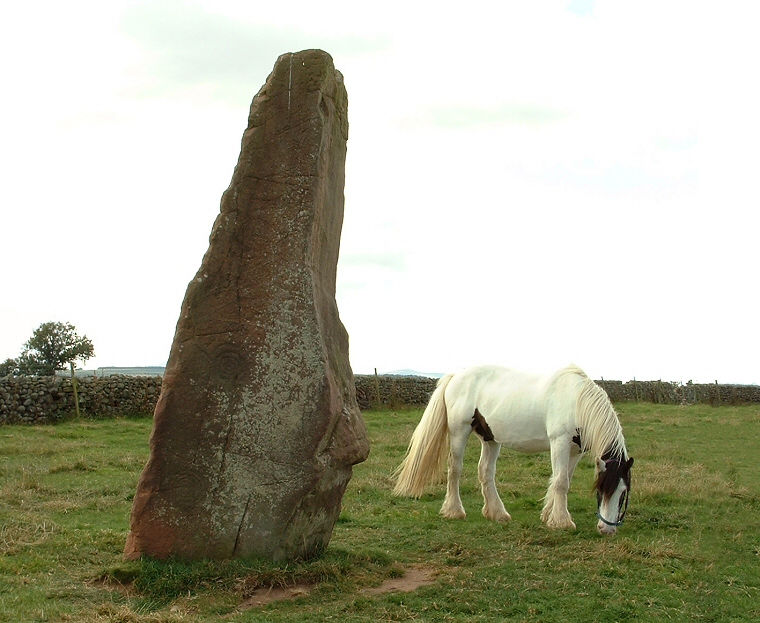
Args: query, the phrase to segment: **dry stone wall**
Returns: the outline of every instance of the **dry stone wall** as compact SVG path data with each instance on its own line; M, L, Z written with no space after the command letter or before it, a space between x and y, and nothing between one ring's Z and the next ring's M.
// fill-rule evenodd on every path
M74 413L73 391L70 378L54 377L0 377L0 423L48 423L60 420ZM613 402L650 402L660 404L700 404L723 405L760 404L760 385L705 384L683 384L658 381L615 381L603 380L597 382L607 393ZM77 379L81 413L85 416L94 417L153 413L161 387L162 377L144 377L116 375L108 377L90 377ZM424 377L355 375L356 399L362 411L379 405L386 408L425 405L436 386L437 379Z
M0 424L33 423L48 423L60 420L75 413L74 391L70 377L8 377L0 378ZM86 377L77 379L77 391L81 414L87 416L106 416L140 414L149 414L153 412L161 388L162 378L116 375L105 377Z
M439 379L414 376L378 375L355 375L355 384L358 404L363 411L377 405L394 408L398 406L419 406L426 405L436 386Z
M684 384L659 381L629 381L625 383L618 381L599 380L595 382L602 387L613 402L648 402L658 404L700 404L723 405L760 404L760 385L706 384ZM379 405L393 408L399 406L420 406L426 404L436 386L438 379L408 376L388 376L356 375L355 380L358 403L363 410Z
M629 381L625 383L618 381L608 381L602 380L597 382L606 392L613 402L649 402L657 404L708 404L716 406L723 405L760 404L760 386L756 385L712 384L695 384L691 383L683 384L673 382L655 381Z

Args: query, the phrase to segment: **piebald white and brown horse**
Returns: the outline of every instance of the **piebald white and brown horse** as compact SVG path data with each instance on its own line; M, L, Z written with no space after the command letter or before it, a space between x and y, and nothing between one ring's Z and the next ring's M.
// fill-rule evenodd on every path
M631 486L631 468L634 460L628 456L621 426L616 413L605 392L578 367L571 365L547 377L495 366L478 366L441 378L412 437L405 459L398 469L394 495L420 497L428 484L438 481L449 455L447 492L440 514L448 518L464 518L466 514L458 491L465 449L470 434L474 431L482 443L478 474L484 499L483 514L488 519L503 521L511 519L498 494L495 484L495 466L502 446L526 453L550 451L552 474L540 519L552 529L576 528L567 506L567 497L574 470L585 453L590 452L596 460L597 528L601 534L614 534L625 518Z

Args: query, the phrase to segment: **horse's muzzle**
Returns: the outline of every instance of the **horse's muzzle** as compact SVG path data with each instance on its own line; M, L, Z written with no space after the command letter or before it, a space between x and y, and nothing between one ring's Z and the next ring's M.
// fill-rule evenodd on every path
M607 536L614 536L617 531L617 526L609 525L602 521L598 521L597 528L600 534Z

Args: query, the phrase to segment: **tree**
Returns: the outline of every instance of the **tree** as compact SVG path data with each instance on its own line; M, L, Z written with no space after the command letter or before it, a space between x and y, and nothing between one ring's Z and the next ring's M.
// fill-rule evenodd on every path
M85 336L79 337L74 326L69 323L49 322L40 325L34 332L31 338L24 344L22 352L18 360L19 373L41 376L52 376L57 371L66 369L69 365L79 360L84 363L94 355L94 348L90 339Z
M18 361L12 358L8 358L2 363L0 363L0 377L11 375L17 375L19 371Z

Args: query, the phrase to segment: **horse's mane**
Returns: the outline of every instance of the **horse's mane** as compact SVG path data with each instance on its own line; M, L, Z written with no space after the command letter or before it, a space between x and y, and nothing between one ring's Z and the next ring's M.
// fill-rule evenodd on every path
M573 364L562 370L560 374L573 374L581 377L581 386L578 393L576 412L576 425L580 432L581 447L583 451L591 451L595 457L607 456L627 460L628 456L622 429L617 415L605 391L595 383L578 367Z

